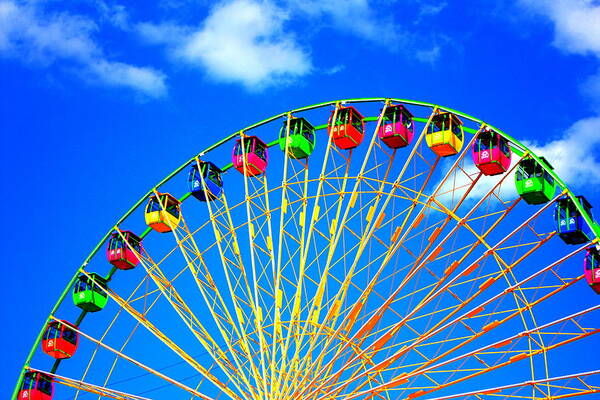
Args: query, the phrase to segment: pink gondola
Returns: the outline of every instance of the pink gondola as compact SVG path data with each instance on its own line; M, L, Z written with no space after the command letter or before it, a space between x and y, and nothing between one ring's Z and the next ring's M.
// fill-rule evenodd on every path
M107 260L115 267L119 269L125 270L134 268L139 262L137 254L141 254L142 251L141 240L137 235L129 231L113 232L107 245L106 252Z
M587 282L594 291L595 293L600 294L600 252L596 246L591 246L586 249L586 254L584 260L584 275Z
M507 140L499 134L488 128L479 131L471 150L473 160L477 168L485 175L491 176L501 174L507 171L510 166L511 160L511 151Z
M265 172L268 162L268 146L256 136L247 136L242 138L238 139L233 149L232 160L234 166L236 170L245 175L250 177L259 175Z
M381 126L379 127L378 136L387 146L394 149L404 147L410 144L414 135L414 126L412 113L402 105L391 105L386 108Z

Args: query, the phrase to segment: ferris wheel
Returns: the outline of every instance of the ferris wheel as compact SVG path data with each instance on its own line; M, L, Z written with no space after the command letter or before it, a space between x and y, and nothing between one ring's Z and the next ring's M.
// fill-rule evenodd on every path
M600 391L600 307L597 296L600 292L600 229L584 196L572 193L545 158L494 126L459 111L428 103L399 99L372 98L331 101L278 114L229 135L187 161L150 190L107 233L74 274L41 329L16 384L13 399L49 400L102 398L125 399L284 400L377 399L595 399Z

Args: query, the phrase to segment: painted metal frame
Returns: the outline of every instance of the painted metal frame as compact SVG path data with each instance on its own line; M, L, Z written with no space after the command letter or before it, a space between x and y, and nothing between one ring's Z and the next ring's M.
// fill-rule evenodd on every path
M252 130L266 124L294 113L332 106L338 107L350 103L368 103L381 102L388 105L390 102L411 105L451 112L465 119L490 128L509 141L510 148L516 155L522 157L528 154L544 167L540 159L531 149L498 128L468 114L451 108L430 103L405 99L373 97L375 98L365 98L334 100L298 108L275 115L248 126L227 136L223 139L206 148L174 170L141 197L106 233L88 255L69 281L57 300L43 324L26 358L13 391L12 399L16 400L23 378L24 373L29 367L34 354L41 341L45 328L49 322L55 320L55 314L81 273L85 273L85 268L110 237L115 230L127 218L164 184L190 165L208 153ZM600 237L600 225L593 221L576 199L576 195L572 192L554 170L548 170L544 168L553 178L564 194L571 198L595 237L592 241L597 242ZM80 324L88 313L83 311L75 322L76 327ZM113 267L105 278L108 283L118 268ZM266 147L272 147L279 144L279 136L274 141L268 142ZM474 135L478 130L463 126L464 131ZM152 228L147 228L140 236L141 240L151 232ZM378 121L379 117L365 117L362 121ZM189 191L178 200L182 202L192 195ZM319 126L314 126L315 131L326 129L327 123ZM60 360L56 361L50 373L55 372L60 364ZM427 123L429 119L414 117L415 121ZM231 163L220 169L224 172L232 167Z

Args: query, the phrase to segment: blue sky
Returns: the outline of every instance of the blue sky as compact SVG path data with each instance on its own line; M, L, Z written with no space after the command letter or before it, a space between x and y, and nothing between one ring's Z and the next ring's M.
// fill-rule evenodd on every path
M5 279L0 314L8 325L1 335L9 352L0 362L2 392L10 389L41 323L71 275L102 235L146 191L170 171L209 144L253 122L296 107L340 98L391 97L420 100L452 107L478 117L532 145L539 154L546 156L569 185L585 194L593 204L599 204L600 162L596 155L600 148L600 1L570 0L469 1L383 0L306 1L243 0L224 1L164 0L149 4L131 1L81 0L67 2L0 0L0 129L2 133L3 245Z

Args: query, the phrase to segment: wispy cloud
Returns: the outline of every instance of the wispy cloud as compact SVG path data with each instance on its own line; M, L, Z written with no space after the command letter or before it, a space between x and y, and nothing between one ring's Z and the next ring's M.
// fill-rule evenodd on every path
M173 23L164 23L157 25L146 23L138 25L138 32L149 42L167 44L173 58L177 60L202 69L212 79L222 82L240 83L250 90L260 90L276 84L285 84L309 73L313 69L309 53L300 46L293 35L284 30L284 23L289 17L285 11L271 3L253 0L236 0L217 5L212 10L199 29L179 26Z
M544 16L550 19L554 26L555 35L554 40L554 45L559 48L569 53L580 54L593 54L600 58L600 6L596 1L590 0L580 0L576 1L568 0L519 0L520 4L527 9Z
M448 207L461 198L472 183L479 171L467 154L468 159L464 160L465 164L443 184L439 192L438 200L443 201ZM511 199L517 196L516 188L514 182L514 172L508 176L500 175L490 176L486 176L479 180L469 193L466 203L470 206L481 199L494 188L496 188L496 192L502 199ZM451 164L449 161L443 171L444 176L450 170ZM502 184L497 189L496 187L503 178ZM515 158L513 155L513 163Z
M577 121L564 132L563 136L545 143L534 142L525 144L529 145L536 154L545 156L554 167L559 176L566 181L569 186L581 188L589 184L600 185L600 176L597 172L600 167L600 160L596 155L600 149L600 117L598 113L600 108L596 108L596 116L590 117ZM542 17L549 21L553 26L554 30L553 45L560 50L568 54L576 54L594 57L600 63L600 4L593 0L519 0L519 4L523 9ZM596 101L596 106L600 106L600 65L596 75L588 77L581 87L582 94L588 96Z
M101 78L105 84L111 86L131 88L148 96L156 98L164 96L167 92L166 77L162 72L149 67L139 67L123 63L107 61L102 59L88 64L86 69L95 77Z
M521 142L537 155L545 157L550 163L560 178L572 189L588 189L592 186L600 185L600 176L597 171L600 170L600 159L594 149L600 149L600 117L590 117L576 122L566 130L563 136L547 142L531 141L525 140ZM443 187L440 193L447 193L440 197L443 202L450 203L451 198L460 198L472 181L468 176L474 177L478 173L477 169L469 159L464 169L451 178ZM480 179L469 195L469 202L474 202L479 200L500 182L504 175L486 176ZM505 199L515 198L517 194L514 182L514 170L509 176L505 177L499 191ZM519 160L514 154L512 160L513 164ZM450 163L446 166L445 173L450 169Z
M544 156L552 165L557 173L571 189L588 189L592 186L600 186L600 157L596 156L600 147L600 116L593 116L577 121L567 128L562 136L546 142L535 141L522 141L526 146L539 156ZM590 0L573 1L557 0L518 0L522 8L543 17L553 24L554 30L553 45L568 54L592 55L600 61L600 5L596 5ZM502 176L482 178L470 194L470 200L477 201L499 182ZM582 92L600 99L600 70L597 75L591 76L582 87ZM514 176L506 176L500 191L508 198L513 198L517 195L514 183ZM455 195L463 194L471 180L464 174L459 174L453 184L464 189L455 191ZM472 165L465 170L470 175L477 173L477 168ZM450 195L442 197L449 202ZM450 183L443 189L450 190ZM513 162L517 162L514 155Z
M600 185L600 176L597 172L600 167L600 158L595 156L600 148L600 116L594 116L577 121L566 129L563 136L546 142L523 141L535 154L545 157L552 165L557 173L569 187L577 189L589 188L590 185ZM591 55L600 60L600 5L595 5L592 0L571 1L567 0L519 0L518 5L524 10L547 19L554 27L553 45L562 51L569 54ZM477 201L499 182L502 176L482 178L470 194L470 200ZM589 77L582 87L582 92L600 99L600 70L597 75ZM508 199L517 195L514 183L514 176L506 176L501 191ZM464 174L459 174L453 184L464 189L456 191L455 195L463 193L471 180ZM477 173L477 168L472 165L465 170L470 175ZM447 191L451 189L450 184L443 188ZM444 196L444 200L448 201L450 196Z
M125 6L118 4L109 4L102 0L96 0L96 6L99 11L101 16L103 20L108 21L112 25L118 28L123 29L129 29L129 16Z
M21 6L9 1L2 1L0 5L0 48L4 55L24 58L29 61L40 62L46 64L51 63L60 58L65 58L83 61L100 55L101 51L91 36L97 29L97 25L88 19L67 14L57 14L50 16L39 16L34 8L27 6Z
M576 1L564 0L519 0L519 4L525 9L546 18L554 25L554 36L553 45L564 52L571 54L590 55L595 57L600 63L600 4L593 0L580 0ZM600 67L598 72L588 80L582 88L583 93L595 99L600 107Z
M395 46L400 37L397 26L393 21L391 17L384 15L378 15L370 4L368 0L331 0L327 1L317 0L287 0L287 6L294 12L300 12L306 15L309 19L313 20L318 19L321 23L328 24L334 27L339 31L348 33L370 41L378 42L387 46Z
M448 5L446 1L440 1L442 2L424 3L420 3L419 8L418 14L413 24L418 24L428 17L432 17L437 15L443 11Z
M559 176L571 186L582 188L590 184L595 185L600 184L600 176L598 172L600 168L600 159L594 149L600 148L600 117L596 116L580 120L567 129L563 137L545 143L533 142L525 142L524 144L531 148L535 153L546 157L555 169Z
M137 23L134 28L135 30L142 40L148 44L158 44L167 45L175 47L183 45L195 31L192 27L184 26L180 25L173 21L167 21L156 24L147 22Z
M277 85L283 86L297 82L300 77L313 73L331 74L339 72L340 68L336 67L330 69L314 66L310 52L310 41L305 39L301 42L298 38L326 27L334 29L338 34L346 34L384 46L385 50L391 52L403 49L405 54L416 54L415 60L433 65L441 54L442 44L436 42L430 49L421 49L419 37L403 28L394 19L392 14L380 12L369 0L332 0L328 1L312 0L221 0L210 9L207 17L196 26L185 25L175 20L155 22L141 22L134 25L134 29L145 43L165 46L172 61L193 66L215 81L240 84L253 92ZM423 5L421 13L431 15L438 13L445 7L445 2L434 5Z
M323 73L327 75L333 75L338 73L342 71L346 68L346 66L342 64L337 64L339 65L334 65L333 67L327 68L323 70Z
M448 6L446 5L448 5L446 1L441 1L443 2L438 2L427 4L422 4L419 11L419 16L427 16L436 15L438 14Z
M416 51L415 56L419 61L432 65L436 63L439 58L441 53L441 49L439 45L436 45L430 49L426 50L420 50Z
M67 13L45 13L33 3L24 5L11 1L0 1L0 55L25 61L35 66L47 67L60 62L66 63L69 68L73 67L82 74L91 77L93 82L112 86L126 87L147 96L158 97L165 95L167 91L164 74L152 68L135 66L107 59L102 48L93 37L98 31L98 25L88 18Z

